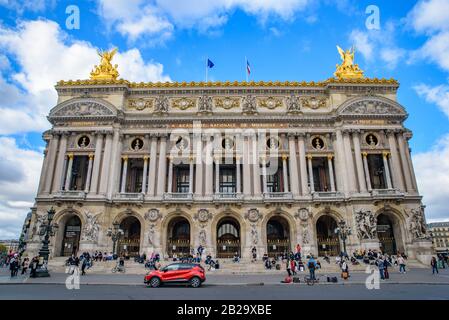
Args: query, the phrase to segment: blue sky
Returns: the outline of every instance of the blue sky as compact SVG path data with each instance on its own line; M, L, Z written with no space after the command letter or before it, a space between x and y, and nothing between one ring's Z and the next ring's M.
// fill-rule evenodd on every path
M218 0L211 3L204 0L152 0L110 0L68 1L46 0L24 1L0 0L0 110L4 116L0 119L0 238L17 236L24 217L35 196L44 146L40 134L50 126L44 117L55 104L56 94L53 87L57 80L65 79L88 78L90 69L97 61L95 49L118 47L120 52L117 58L122 78L135 81L200 81L205 79L205 60L208 56L216 65L209 73L209 80L245 80L245 55L251 63L251 80L321 81L331 77L339 60L336 45L346 48L355 45L357 62L368 77L393 77L402 83L398 93L399 102L405 106L410 115L405 125L415 133L411 142L417 179L427 207L426 215L429 221L448 219L449 192L440 186L449 186L449 81L449 0L396 1L266 0ZM80 29L69 30L66 26L66 7L73 4L78 6L80 14ZM380 30L368 30L365 23L369 15L365 11L369 5L378 6L380 15Z

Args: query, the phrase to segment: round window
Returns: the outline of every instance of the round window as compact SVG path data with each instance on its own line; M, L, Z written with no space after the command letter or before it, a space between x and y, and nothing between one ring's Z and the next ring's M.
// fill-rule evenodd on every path
M312 140L312 145L314 148L319 150L324 148L324 143L323 139L319 138L321 137L317 137Z
M271 138L267 139L267 147L270 149L278 149L280 144L279 140L276 138Z
M188 141L184 138L180 136L176 138L176 140L175 144L178 149L181 150L186 149L184 148L188 147Z
M143 141L141 138L137 138L132 141L131 146L132 150L133 150L137 151L142 149L143 147L144 142Z
M377 146L378 144L378 138L373 134L368 134L366 137L366 143L371 146Z
M234 146L234 140L232 138L228 137L227 137L222 140L222 148L227 149L225 150L229 150L233 148Z
M90 142L90 138L87 136L83 136L78 139L78 145L80 148L84 148L88 146L89 146Z

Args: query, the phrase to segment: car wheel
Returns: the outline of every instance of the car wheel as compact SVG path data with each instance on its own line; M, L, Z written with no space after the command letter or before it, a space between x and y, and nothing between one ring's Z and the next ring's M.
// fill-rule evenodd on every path
M155 277L154 277L150 279L149 283L151 287L156 288L160 286L161 284L161 280L159 278Z
M200 287L201 285L201 281L199 277L194 277L190 279L190 283L191 287L196 288Z

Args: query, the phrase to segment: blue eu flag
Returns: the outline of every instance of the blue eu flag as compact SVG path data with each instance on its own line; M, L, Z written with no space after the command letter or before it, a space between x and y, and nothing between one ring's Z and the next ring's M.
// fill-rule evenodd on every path
M207 65L209 68L213 68L214 67L214 63L209 59L208 58Z

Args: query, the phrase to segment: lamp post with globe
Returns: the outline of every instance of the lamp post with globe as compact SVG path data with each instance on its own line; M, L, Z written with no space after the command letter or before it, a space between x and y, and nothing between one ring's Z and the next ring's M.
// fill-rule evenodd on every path
M50 253L49 246L50 240L50 236L53 236L55 234L55 230L59 227L57 225L53 225L52 222L56 211L52 208L48 210L47 215L47 223L42 225L41 234L43 234L44 238L42 242L42 247L39 251L39 265L36 271L36 277L49 277L50 275L47 267Z
M335 233L339 236L343 243L344 251L345 256L347 256L346 245L346 241L349 235L351 235L351 228L347 226L345 221L343 220L341 220L338 224L337 228L334 229Z
M110 237L113 242L113 255L116 256L116 244L117 242L124 233L124 231L118 227L120 227L120 224L116 222L114 223L113 224L113 228L109 228L107 232L107 236Z

